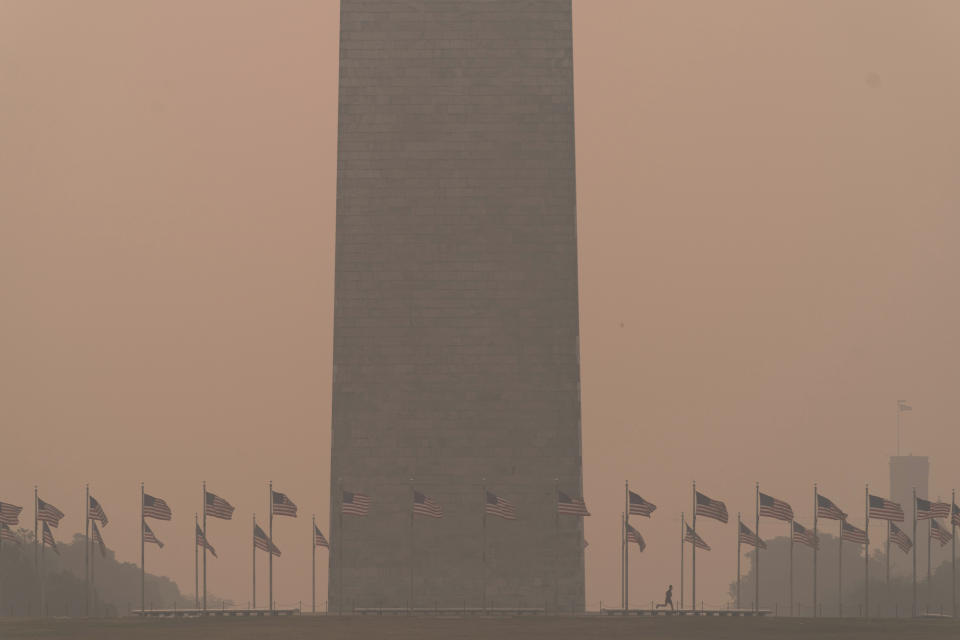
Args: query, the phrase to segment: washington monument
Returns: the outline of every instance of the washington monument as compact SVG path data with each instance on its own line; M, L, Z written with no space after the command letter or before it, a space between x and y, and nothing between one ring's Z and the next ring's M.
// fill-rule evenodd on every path
M577 241L571 0L341 0L341 13L332 416L330 611L367 607L523 607L581 611L584 607L584 540L582 518L557 514L557 494L582 497ZM516 520L484 515L490 494L515 506ZM413 499L428 499L442 510L442 517L412 516ZM345 499L369 501L363 510L341 508Z

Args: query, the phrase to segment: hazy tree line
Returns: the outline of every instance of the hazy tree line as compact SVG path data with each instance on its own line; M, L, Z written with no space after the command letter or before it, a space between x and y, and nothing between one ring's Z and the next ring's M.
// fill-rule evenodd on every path
M71 542L57 542L58 554L48 547L43 552L40 570L35 567L33 530L20 529L16 532L22 541L19 545L4 540L0 554L0 616L82 616L86 614L85 599L85 570L84 537L77 533ZM140 606L140 569L138 564L117 561L114 552L108 548L102 557L96 544L91 550L94 580L91 590L90 615L95 616L109 616L124 615ZM147 573L145 579L145 599L147 608L194 608L194 596L182 594L175 583L168 578ZM208 606L221 607L221 601L208 595Z
M869 569L870 581L870 616L910 617L912 609L913 586L910 554L904 554L896 545L891 546L891 556L894 561L889 583L886 578L885 544L875 543L871 545ZM790 540L786 536L766 540L768 548L760 552L760 607L785 615L790 614ZM932 579L927 582L927 560L925 551L917 556L917 603L920 612L952 614L951 561L942 561L943 553L938 553L940 561L934 561ZM821 533L817 562L818 568L817 598L821 615L831 617L838 615L838 588L839 574L837 537ZM842 604L844 617L862 615L865 595L863 545L843 542ZM793 615L812 616L813 586L813 549L794 542L793 576ZM743 608L753 608L755 600L755 575L753 567L753 551L744 547L740 593L740 603ZM729 594L732 602L736 601L736 581L730 584Z

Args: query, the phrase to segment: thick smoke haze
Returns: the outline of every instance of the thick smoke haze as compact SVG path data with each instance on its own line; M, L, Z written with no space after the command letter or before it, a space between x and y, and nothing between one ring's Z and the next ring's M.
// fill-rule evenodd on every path
M954 2L659 2L574 0L574 18L585 497L593 515L587 521L587 607L619 602L619 525L624 481L659 507L652 520L634 519L648 550L631 554L633 604L660 599L667 583L679 586L679 514L691 507L690 482L752 520L755 485L792 504L801 524L811 525L813 481L862 527L864 482L882 495L889 491L887 457L896 451L896 400L907 399L901 452L932 456L931 493L946 496L959 483L957 415L960 240L960 85L958 78L960 5ZM32 521L32 489L67 513L55 535L64 541L81 528L85 481L111 518L102 535L121 560L139 561L138 482L171 505L175 520L150 525L167 547L147 550L147 570L172 577L186 594L193 583L193 513L201 508L200 480L238 507L233 521L210 522L208 536L221 558L209 560L209 591L244 604L250 599L250 517L266 515L268 479L300 505L300 519L276 519L275 598L285 607L310 598L310 514L327 533L339 7L332 2L42 2L3 0L0 7L0 407L4 455L0 469L0 500L25 505L22 522ZM720 606L735 575L736 527L706 520L698 532L715 550L698 554L698 599ZM321 552L317 600L326 599L326 553ZM787 525L766 520L761 536L785 535ZM260 563L257 599L266 602L265 563Z

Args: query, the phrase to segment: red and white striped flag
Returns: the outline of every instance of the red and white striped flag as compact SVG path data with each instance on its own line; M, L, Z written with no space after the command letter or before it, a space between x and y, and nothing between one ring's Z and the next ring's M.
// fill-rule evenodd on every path
M954 503L952 505L952 511L951 524L956 526L960 526L960 507Z
M738 538L741 544L745 544L749 546L758 547L765 550L767 547L766 543L761 539L746 525L740 521L739 534Z
M314 525L314 540L315 546L320 547L329 548L329 544L327 540L319 528Z
M342 513L346 515L368 516L371 502L370 496L360 493L344 491L342 493L342 506L341 504Z
M272 512L274 516L280 516L297 517L297 507L285 494L274 491L272 493Z
M627 534L627 543L637 543L640 552L644 551L646 547L646 544L640 532L630 525L626 524Z
M845 513L830 500L822 495L817 494L817 516L820 518L835 520L844 520L848 515Z
M253 540L255 548L268 552L275 556L280 556L281 554L279 548L275 546L262 529L258 525L254 524Z
M913 545L913 544L909 537L891 521L889 524L889 537L890 541L897 545L904 553L909 553Z
M0 502L0 524L15 526L19 525L19 515L22 511L22 507L14 505L8 503Z
M952 533L942 526L935 520L931 519L929 535L931 539L939 541L941 546L948 544L952 539Z
M206 538L204 533L202 529L196 524L196 546L203 548L205 548L210 551L214 558L218 557L216 552L213 546L209 542Z
M143 527L143 541L149 543L157 544L159 548L163 548L164 544L156 538L156 537L145 520L142 521Z
M496 516L508 520L516 520L516 511L514 505L509 501L489 491L486 492L485 512L489 515Z
M793 533L792 537L793 541L807 546L811 548L819 548L819 540L814 536L813 531L794 521L793 524Z
M878 519L899 522L904 522L904 513L900 504L878 496L869 495L869 517L872 519Z
M6 523L0 523L0 540L20 544L21 542L20 538L12 531Z
M435 518L443 518L443 509L439 504L429 497L417 491L414 491L412 510L414 514Z
M586 507L583 499L579 498L573 498L561 491L558 491L557 504L557 512L560 514L580 516L589 516L590 514Z
M89 496L88 513L88 518L95 521L99 521L105 527L108 523L108 519L101 505L93 496Z
M916 519L921 520L936 518L947 518L951 517L951 505L943 502L934 502L918 497L916 499Z
M867 536L865 531L849 524L846 520L842 521L841 534L841 540L861 544L867 544Z
M793 520L793 514L792 507L787 503L761 492L759 495L759 516L772 518L788 522Z
M710 546L688 525L686 525L686 534L684 540L686 542L694 544L696 548L708 551L711 550Z
M143 498L143 517L167 521L172 520L172 513L166 502L163 499L154 497L144 493Z
M653 504L643 499L642 497L631 490L628 491L629 513L631 515L636 515L650 517L657 507Z
M232 519L234 507L224 499L210 492L205 492L205 501L206 515L216 518L228 520Z
M92 524L92 541L98 545L102 557L105 557L106 549L105 544L99 529L95 520Z
M60 520L64 517L64 513L52 505L38 498L37 499L37 512L36 516L38 521L49 523L52 527L57 527Z
M53 551L60 555L51 530L48 525L48 522L44 521L42 529L42 544L46 545L51 547Z
M728 523L728 513L725 505L722 501L711 499L701 492L696 491L695 499L696 505L694 514L715 519L724 523Z

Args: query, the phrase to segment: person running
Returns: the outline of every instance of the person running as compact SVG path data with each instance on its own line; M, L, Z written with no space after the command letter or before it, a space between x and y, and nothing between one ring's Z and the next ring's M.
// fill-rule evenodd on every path
M672 611L675 610L672 600L672 592L673 586L669 585L668 589L665 594L665 599L664 603L656 605L656 609L665 608L669 606Z

